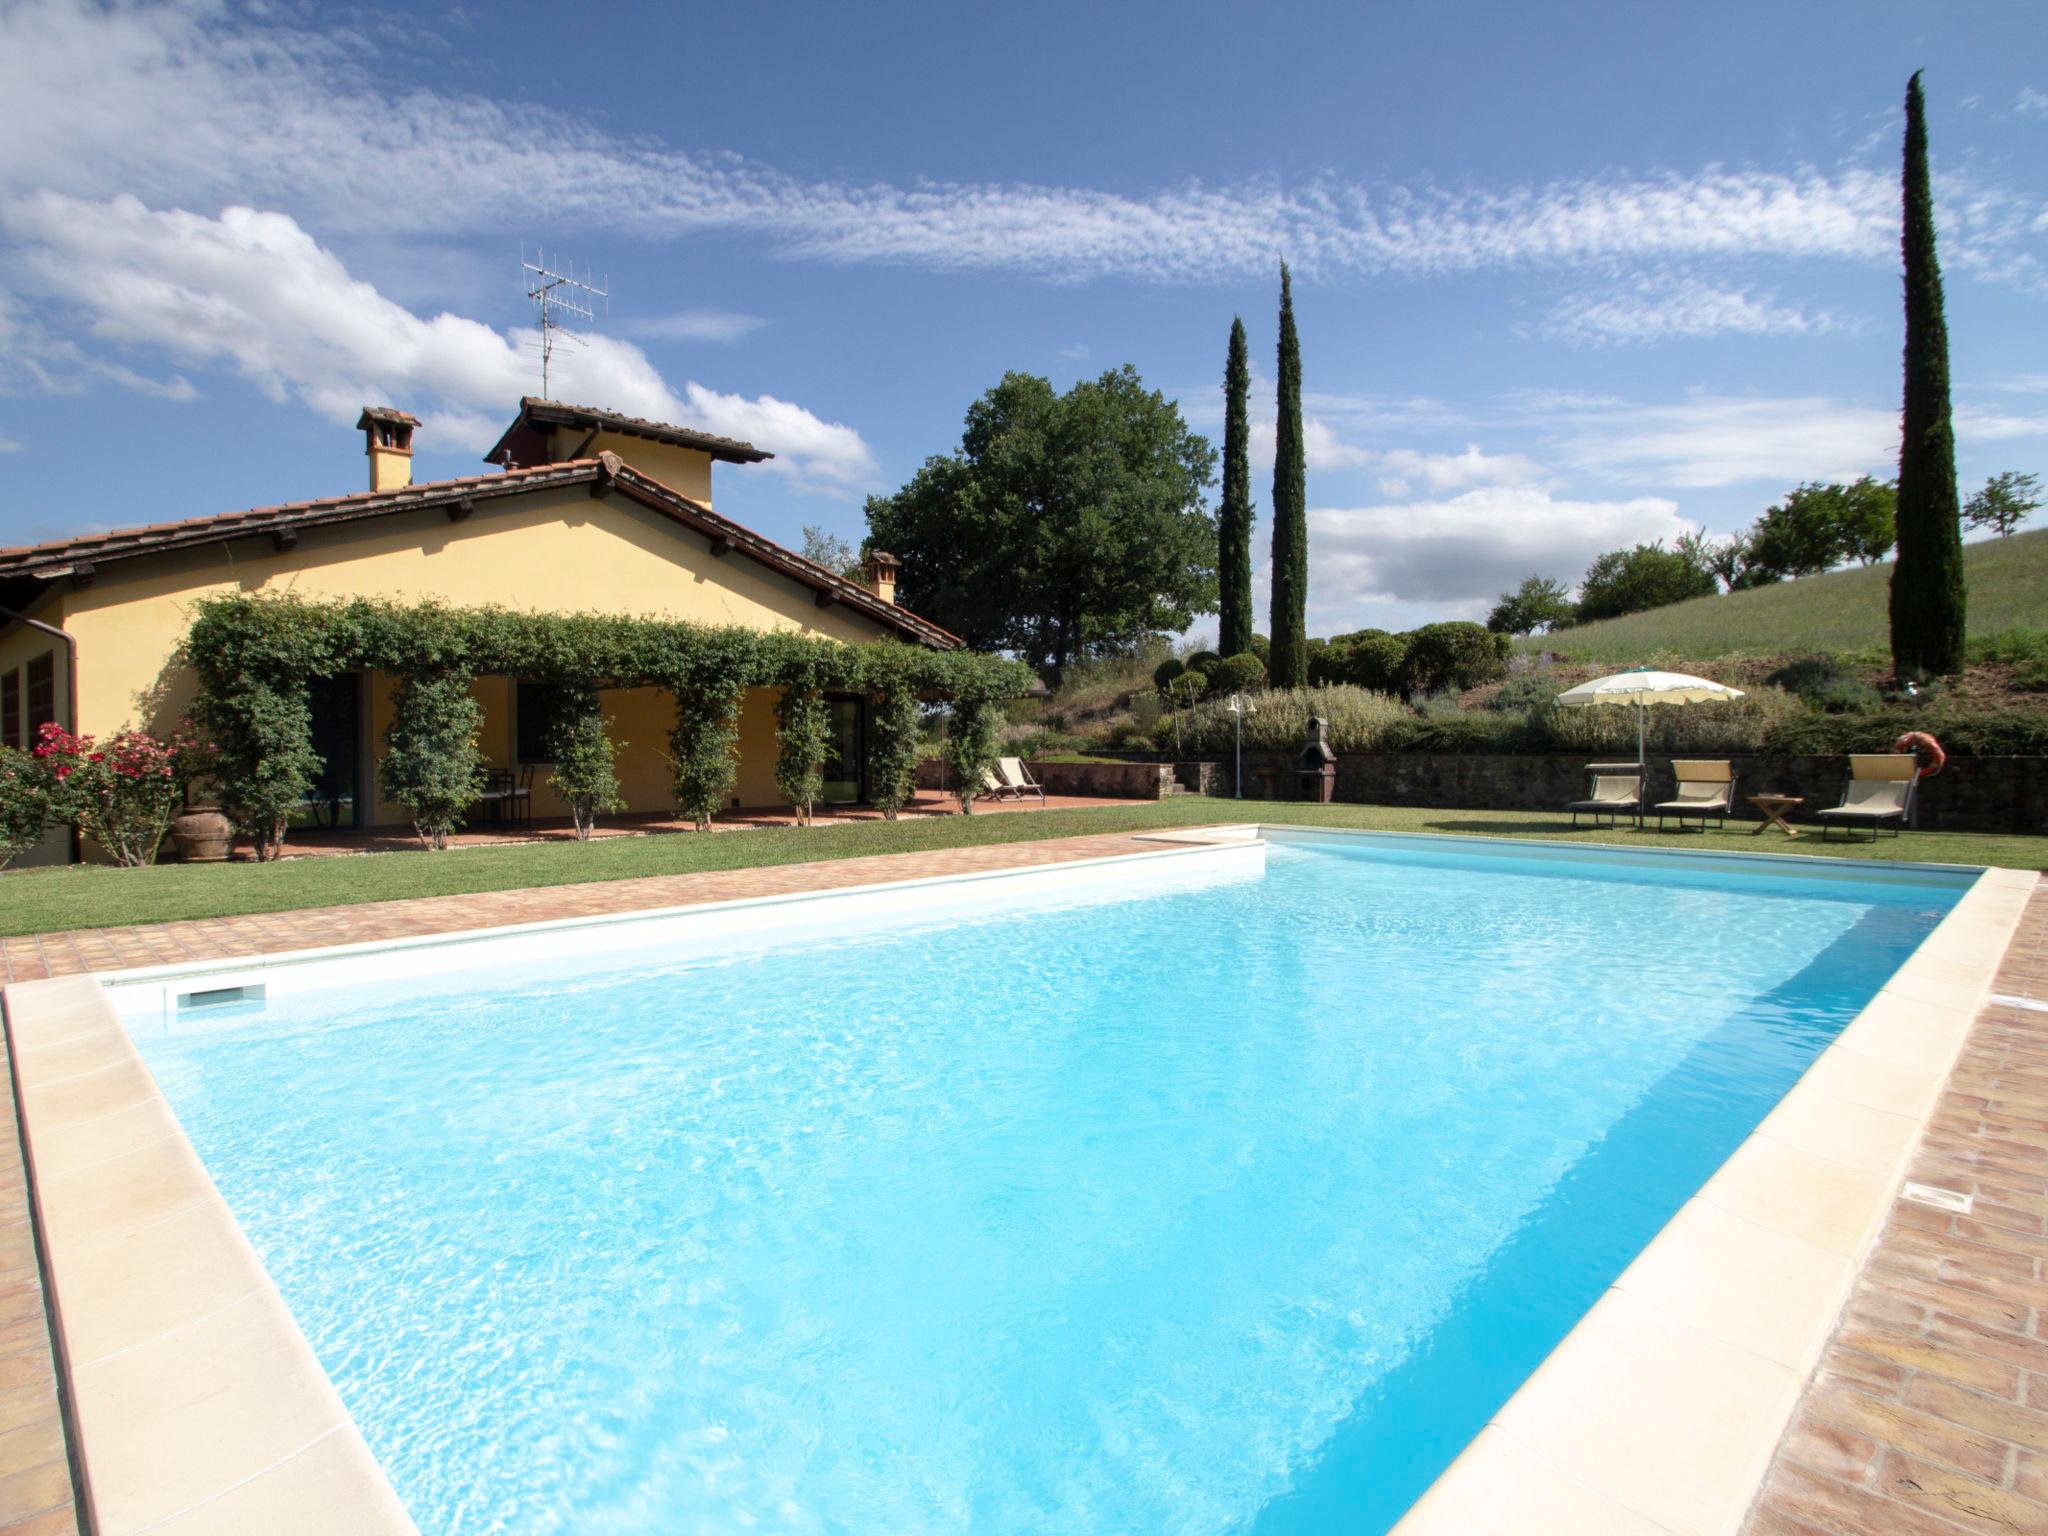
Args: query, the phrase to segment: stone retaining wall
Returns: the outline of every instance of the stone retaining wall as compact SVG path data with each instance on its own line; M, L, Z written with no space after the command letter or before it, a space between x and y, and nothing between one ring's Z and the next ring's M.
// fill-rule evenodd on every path
M1556 811L1587 793L1587 762L1621 760L1622 755L1508 755L1351 752L1338 757L1335 799L1344 802L1460 809ZM1953 757L1939 776L1923 782L1917 794L1918 824L1922 829L2019 833L2048 832L2048 757ZM1741 797L1766 792L1803 796L1807 803L1792 819L1811 820L1814 808L1839 804L1847 767L1843 757L1737 757L1739 818L1759 819ZM1248 798L1302 799L1291 754L1245 753L1245 793ZM1673 783L1669 756L1650 759L1650 802L1670 797ZM1216 792L1230 792L1230 763L1221 763Z
M1067 762L1026 759L1026 768L1048 794L1108 798L1157 799L1175 792L1177 785L1191 792L1218 792L1220 768L1215 763L1119 762ZM925 759L918 765L916 782L918 789L935 790L952 788L942 759Z

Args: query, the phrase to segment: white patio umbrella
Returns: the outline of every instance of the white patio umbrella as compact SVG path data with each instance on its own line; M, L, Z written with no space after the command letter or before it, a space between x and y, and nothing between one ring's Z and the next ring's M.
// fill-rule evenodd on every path
M1645 730L1646 706L1655 703L1688 704L1742 698L1744 692L1716 682L1690 675L1639 668L1630 671L1591 680L1561 693L1554 702L1564 707L1582 707L1606 704L1635 704L1638 716L1638 774L1646 771Z

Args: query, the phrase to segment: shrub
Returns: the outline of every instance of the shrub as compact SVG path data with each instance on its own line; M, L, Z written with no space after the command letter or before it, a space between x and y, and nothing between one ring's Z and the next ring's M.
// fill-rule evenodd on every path
M470 678L463 673L402 674L394 691L392 720L385 733L386 752L379 764L379 779L386 794L407 808L422 844L433 851L445 850L448 838L486 787L486 769L476 742L484 713L470 692Z
M1837 756L1852 753L1890 752L1895 741L1907 731L1925 731L1935 736L1951 756L2048 756L2048 709L1962 709L1947 705L1908 705L1865 714L1824 715L1807 714L1780 721L1768 734L1762 750L1772 756L1809 755Z
M556 691L546 733L547 749L555 766L547 781L570 807L578 841L589 840L597 816L623 808L614 764L615 746L606 733L598 689L590 685L561 685Z
M2048 630L2024 627L2013 627L1990 634L1972 638L1967 645L1967 660L1976 664L2003 664L2012 668L2011 682L2017 687L2030 690L2048 690Z
M1867 711L1881 706L1882 696L1874 685L1854 674L1833 657L1819 656L1798 659L1775 670L1765 678L1766 685L1781 688L1803 700L1812 707L1827 712Z
M1411 718L1399 724L1388 735L1381 750L1445 753L1510 753L1538 749L1541 745L1541 732L1531 726L1527 718L1483 712L1470 714L1454 711Z
M1187 670L1187 664L1180 658L1171 656L1160 662L1152 675L1155 686L1163 692L1167 690L1170 684Z
M1465 620L1427 624L1406 635L1398 685L1403 693L1429 693L1478 687L1505 677L1513 643L1510 637Z
M182 729L164 740L138 730L122 730L101 742L88 735L74 735L51 723L42 725L34 752L46 774L52 813L94 840L121 867L153 865L163 838L182 806L186 784L207 758L207 750Z
M784 687L776 706L778 753L775 775L778 793L794 808L798 826L812 825L814 804L824 788L824 760L831 747L832 725L830 708L817 689L794 684Z
M1714 595L1718 590L1716 577L1697 550L1666 550L1660 541L1602 554L1591 563L1581 585L1577 617L1583 623L1649 610L1697 597Z
M1796 698L1776 688L1759 688L1736 700L1685 705L1653 705L1646 711L1645 742L1650 753L1758 752L1781 722L1810 714ZM1634 757L1637 744L1637 721L1635 708L1620 704L1546 709L1529 717L1533 735L1554 750Z
M1308 718L1315 714L1329 721L1331 745L1338 751L1380 751L1390 732L1410 717L1399 701L1356 687L1332 686L1300 690L1270 689L1256 696L1243 720L1243 744L1246 751L1298 752L1306 740ZM1224 697L1207 700L1189 713L1186 723L1185 749L1200 756L1225 756L1233 750L1237 737L1237 718Z
M0 745L0 869L37 844L56 815L51 796L52 775L45 763L28 753Z
M1200 671L1206 674L1213 665L1222 659L1216 652L1202 650L1197 650L1185 658L1185 668L1190 671Z
M1256 687L1265 681L1266 671L1264 662L1254 654L1248 652L1216 661L1208 668L1207 693L1216 696L1224 696Z
M1407 648L1405 638L1380 629L1367 629L1332 637L1322 649L1310 651L1310 686L1348 685L1390 695L1401 691L1401 676Z
M922 658L909 646L892 643L877 646L864 658L863 686L872 692L867 745L869 796L887 820L895 820L914 794L916 764L924 753L924 722L915 679Z
M1527 713L1548 708L1570 684L1547 674L1530 673L1508 679L1484 701L1483 708L1496 713Z

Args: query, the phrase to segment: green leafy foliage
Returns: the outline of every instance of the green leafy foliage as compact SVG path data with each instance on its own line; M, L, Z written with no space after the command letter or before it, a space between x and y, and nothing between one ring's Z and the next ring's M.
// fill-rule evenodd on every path
M592 683L557 684L544 739L554 767L547 782L570 807L577 840L588 842L598 816L620 810L624 804L615 770L616 745L607 734L598 689Z
M406 807L424 847L444 851L449 836L483 792L488 776L477 740L484 712L471 693L471 678L466 672L401 672L393 700L393 717L384 734L385 751L377 767L385 795Z
M780 795L794 808L799 826L812 825L814 805L823 789L825 759L831 747L831 711L822 694L813 688L786 684L776 705L778 752L775 778Z
M1256 688L1264 682L1266 674L1265 664L1255 654L1246 652L1216 660L1207 669L1207 690L1210 694L1223 696Z
M2008 471L1988 478L1983 488L1972 495L1963 510L1963 520L1969 527L1994 529L2001 538L2009 537L2032 513L2043 505L2039 478L2036 474Z
M1826 713L1874 709L1883 702L1877 689L1834 657L1820 656L1797 659L1773 671L1764 679L1767 685L1783 689Z
M892 822L914 794L915 769L922 752L922 711L917 693L922 655L904 645L882 644L870 648L863 660L863 684L870 694L867 767L870 799Z
M1451 621L1424 625L1406 635L1399 681L1403 693L1429 693L1474 688L1504 678L1512 646L1508 637L1471 621Z
M52 799L52 777L47 764L28 753L0 745L0 869L37 844L57 815Z
M1486 621L1487 629L1510 635L1520 635L1567 626L1575 621L1576 609L1564 586L1555 580L1532 574L1524 579L1515 592L1503 593Z
M1867 565L1885 557L1895 541L1896 485L1865 476L1851 483L1809 483L1798 486L1759 519L1740 546L1739 566L1730 579L1731 588L1821 573L1853 560Z
M1254 515L1250 493L1248 394L1250 379L1246 333L1240 318L1232 319L1224 380L1225 408L1221 491L1217 517L1219 553L1219 648L1232 656L1252 649L1254 644L1250 549Z
M899 590L904 603L982 648L1010 650L1058 678L1079 658L1128 650L1147 635L1184 629L1217 601L1217 525L1203 503L1217 460L1207 440L1189 430L1176 407L1126 367L1078 383L1061 395L1044 378L1013 372L969 408L959 450L928 461L899 492L867 502L870 544L904 552Z
M53 816L74 825L120 867L139 867L154 864L164 836L183 803L186 785L210 760L211 752L182 729L163 739L139 730L123 730L103 739L73 734L52 723L42 725L33 754L44 774Z
M1904 392L1897 500L1897 555L1889 596L1894 673L1902 679L1952 675L1963 666L1967 626L1954 437L1950 401L1950 361L1929 174L1924 101L1917 71L1908 84L1903 161L1903 232L1905 304Z
M1180 658L1169 656L1158 664L1152 675L1155 686L1164 693L1173 681L1189 669L1187 662Z
M1326 645L1312 655L1310 669L1312 683L1317 686L1347 685L1386 694L1399 693L1407 647L1406 637L1378 629L1370 628L1332 637Z
M747 688L781 686L800 671L818 686L872 691L906 700L913 718L919 698L946 699L966 694L1003 701L1028 691L1032 675L1020 662L968 652L934 652L892 641L855 645L777 633L603 614L552 614L367 600L312 602L289 596L227 595L202 600L185 645L201 682L197 714L221 748L215 771L224 808L274 856L289 814L321 770L312 742L306 689L310 678L361 669L384 671L404 680L501 674L571 688L664 687L678 698L678 723L670 742L681 808L703 825L725 803L734 781L738 703ZM446 785L415 764L404 773L437 806L429 820L442 822L450 796L464 806L475 799L458 760ZM430 723L399 722L393 727L423 733Z
M1301 396L1302 376L1300 347L1292 304L1290 272L1284 262L1282 266L1277 365L1276 445L1272 495L1271 632L1270 676L1277 687L1298 688L1309 682L1305 622L1308 576L1306 505L1306 460Z
M1581 586L1577 618L1583 623L1645 611L1718 592L1717 578L1697 553L1666 549L1660 540L1602 554L1591 563Z

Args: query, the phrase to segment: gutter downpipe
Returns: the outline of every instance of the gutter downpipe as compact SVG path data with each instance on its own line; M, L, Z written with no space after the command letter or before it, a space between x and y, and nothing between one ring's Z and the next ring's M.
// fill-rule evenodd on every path
M0 618L9 619L61 641L66 649L66 687L65 691L66 729L74 734L79 730L78 707L78 643L75 636L62 628L32 617L18 610L0 604ZM74 864L81 860L82 854L79 832L74 825L70 834L70 857Z

